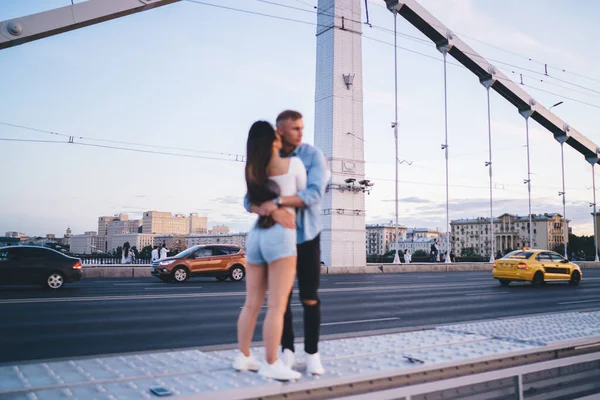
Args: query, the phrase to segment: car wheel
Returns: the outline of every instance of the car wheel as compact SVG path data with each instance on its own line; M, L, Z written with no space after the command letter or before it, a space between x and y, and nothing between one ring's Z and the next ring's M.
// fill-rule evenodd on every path
M233 281L242 281L245 275L245 270L243 266L241 265L234 265L230 270L229 278Z
M509 280L503 279L499 279L499 283L503 286L507 286L512 282Z
M571 278L569 282L570 285L577 286L581 280L581 276L580 272L576 270L572 273Z
M215 278L219 281L224 281L229 277L227 276L218 276Z
M64 284L64 278L62 274L58 272L53 272L47 277L46 282L45 284L47 288L54 290L61 288Z
M185 282L189 277L189 273L187 269L183 267L177 267L173 272L173 278L175 282L180 283Z
M544 276L542 272L538 271L539 272L536 272L531 283L535 286L540 286L544 284L545 283Z

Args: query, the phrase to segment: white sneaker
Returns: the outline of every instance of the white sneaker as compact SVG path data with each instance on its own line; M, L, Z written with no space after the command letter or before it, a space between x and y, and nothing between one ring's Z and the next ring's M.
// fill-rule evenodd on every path
M301 374L298 372L293 370L288 367L279 359L272 364L266 362L262 364L258 372L262 376L280 381L284 381L297 380L301 378Z
M233 364L233 368L238 371L251 371L255 372L260 369L261 365L255 358L255 357L251 355L247 357L242 353L238 352L234 359Z
M282 353L281 354L280 358L284 364L285 365L290 369L294 367L296 363L296 359L295 354L292 350L288 349L284 349Z
M326 372L321 362L319 353L311 354L306 353L306 373L309 375L322 375Z

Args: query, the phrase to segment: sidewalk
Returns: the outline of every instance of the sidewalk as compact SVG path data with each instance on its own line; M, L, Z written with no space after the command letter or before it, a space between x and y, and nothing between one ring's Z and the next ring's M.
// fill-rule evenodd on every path
M286 384L266 379L255 373L247 372L239 373L230 368L234 350L203 352L195 350L148 353L137 355L86 358L77 360L42 363L27 363L11 366L0 367L0 399L52 400L57 399L158 399L148 389L160 385L174 392L169 398L201 398L238 399L280 394L292 391L314 388L404 371L415 371L491 357L542 349L556 343L600 336L600 312L572 312L483 322L450 325L428 330L326 341L321 342L320 350L327 373L321 377L303 377L300 381ZM262 360L262 349L258 348L252 350ZM303 368L303 359L299 356L299 371Z

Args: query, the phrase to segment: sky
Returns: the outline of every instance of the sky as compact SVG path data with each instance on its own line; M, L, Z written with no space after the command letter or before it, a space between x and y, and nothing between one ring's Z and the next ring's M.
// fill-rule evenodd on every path
M283 20L185 1L0 51L0 139L56 141L61 143L0 141L0 160L4 172L0 189L0 232L17 231L31 235L62 234L69 225L75 234L97 229L97 216L127 213L134 219L146 210L207 214L210 226L226 223L234 231L246 231L254 220L241 206L245 189L242 164L248 127L257 119L273 120L281 110L291 108L304 113L306 142L313 143L316 50L314 0L282 0L274 2L291 8L256 0L201 0L206 3L287 18ZM596 121L600 105L600 56L593 51L600 29L595 17L600 13L600 3L593 0L505 0L421 0L422 5L472 47L518 83L522 73L526 91L546 107L564 101L552 111L591 140L600 143ZM445 161L440 146L444 139L443 66L441 54L410 24L399 17L399 138L400 170L399 222L406 226L445 229ZM367 199L367 223L382 223L394 220L394 140L390 122L394 119L393 50L393 18L381 0L368 0L371 27L363 25L364 132L367 178L376 184ZM467 69L448 65L450 219L489 216L487 104L485 90ZM494 214L527 214L525 123L514 107L492 91L491 103L494 171ZM531 120L532 209L534 213L562 212L560 147L549 132ZM591 167L578 152L565 146L567 216L576 234L592 234L591 202L593 197ZM0 4L0 21L69 5L71 0L3 0ZM7 124L24 126L48 132L21 129ZM75 144L65 143L73 135Z

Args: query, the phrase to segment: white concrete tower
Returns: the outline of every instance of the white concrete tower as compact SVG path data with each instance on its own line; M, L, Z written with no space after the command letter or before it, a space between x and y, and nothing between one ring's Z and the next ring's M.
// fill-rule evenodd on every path
M363 105L361 0L318 0L318 11L315 110L315 145L323 151L329 160L332 176L328 191L323 202L322 220L324 228L321 237L322 259L327 266L336 267L366 266L365 190L371 190L364 182L365 170L363 128Z

